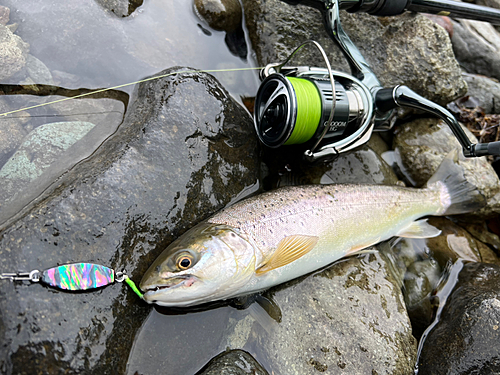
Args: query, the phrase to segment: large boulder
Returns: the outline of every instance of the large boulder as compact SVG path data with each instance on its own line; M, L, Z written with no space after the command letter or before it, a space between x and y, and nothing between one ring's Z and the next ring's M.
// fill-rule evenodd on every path
M280 324L269 324L257 321L250 315L236 323L220 344L221 348L240 348L252 351L260 363L267 363L269 372L276 374L298 375L315 374L322 372L334 374L406 374L411 372L416 360L416 341L412 335L410 324L399 285L393 276L386 259L381 253L353 257L337 263L323 271L285 284L270 290L269 295L281 310Z
M429 332L425 340L419 360L419 373L426 374L491 374L500 372L500 355L498 349L498 343L500 339L500 267L496 265L477 263L469 263L464 265L459 275L456 285L448 298L437 323Z
M113 136L106 140L91 157L68 172L35 207L10 225L4 225L0 239L0 268L2 272L42 269L73 262L92 262L112 267L118 271L126 270L132 279L137 280L172 239L199 221L223 207L236 197L242 197L258 188L259 160L252 122L246 111L232 99L212 76L193 72L178 74L141 84L126 119ZM124 373L127 357L137 329L150 309L125 287L116 284L99 291L75 294L59 292L37 285L4 282L0 292L0 323L2 338L0 365L8 374L27 373L75 374L88 373Z

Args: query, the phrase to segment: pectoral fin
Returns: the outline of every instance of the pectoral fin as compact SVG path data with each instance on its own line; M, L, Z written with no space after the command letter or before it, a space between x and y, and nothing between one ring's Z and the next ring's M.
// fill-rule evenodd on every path
M441 234L441 230L440 230L433 226L427 223L427 218L422 220L412 222L409 226L401 230L396 236L408 238L428 238L435 237Z
M275 252L256 270L256 274L260 275L272 270L286 265L298 259L312 250L318 241L318 236L294 235L290 236L286 237L280 241Z

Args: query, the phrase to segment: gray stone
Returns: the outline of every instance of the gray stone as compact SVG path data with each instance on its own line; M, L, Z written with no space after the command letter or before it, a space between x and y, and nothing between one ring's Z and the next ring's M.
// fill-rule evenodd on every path
M220 31L224 31L231 33L241 26L242 18L242 9L238 0L194 0L195 11L202 20L205 20L212 29Z
M457 284L448 298L437 323L430 331L424 343L419 360L419 374L491 374L500 372L500 355L498 349L498 343L500 339L500 266L477 263L469 263L464 266L459 275Z
M365 14L352 14L341 12L341 22L346 32L371 66L383 85L388 86L404 84L429 99L443 105L466 93L466 85L461 76L461 71L455 59L449 37L444 29L422 15L406 14L396 17L378 18ZM282 61L301 43L309 39L314 39L323 46L334 69L350 72L348 66L339 49L327 35L319 11L305 6L289 6L278 0L244 0L245 18L253 47L260 65ZM315 50L308 48L303 50L293 58L292 65L308 65L324 67L324 62Z
M402 165L402 170L411 183L419 187L423 186L436 170L446 155L454 149L461 149L460 145L448 125L437 119L418 119L413 121L406 123L399 128L394 137L394 148ZM486 198L487 206L473 214L468 214L467 217L483 218L500 212L500 181L494 170L485 157L475 158L465 158L460 150L459 155L459 163L464 167L466 179L478 188L482 195ZM464 126L463 128L469 138L473 143L477 143L477 139Z
M10 77L22 69L25 65L27 56L29 49L29 45L22 40L19 36L13 34L7 27L0 24L0 81Z
M500 113L500 83L485 76L474 74L470 74L464 73L463 77L468 86L468 90L467 95L474 97L479 101L480 105L484 110L486 114L493 114Z
M500 79L500 35L492 25L484 22L469 20L454 21L454 33L452 39L453 48L456 57L460 64L467 72L485 75L489 77Z
M139 7L143 4L143 0L94 0L104 8L111 12L115 15L119 17L125 17L129 16Z
M483 5L489 7L500 9L500 0L477 0L473 3L480 5Z
M66 263L86 261L110 266L117 270L125 270L132 279L137 281L166 245L186 229L225 206L236 197L252 193L258 186L259 161L252 120L246 111L232 99L213 77L198 73L184 73L140 84L124 123L90 157L66 173L31 206L29 212L2 226L0 242L0 271L43 269ZM112 285L98 291L77 294L58 292L42 286L5 282L0 289L1 327L0 367L8 374L33 373L99 374L124 373L135 334L151 308L141 301L124 284Z
M250 354L242 350L230 350L220 354L212 359L197 375L249 375L247 374L256 375L268 375L268 373Z
M392 276L386 261L379 252L369 255L354 257L338 262L324 271L288 283L270 290L268 294L282 310L281 322L265 328L248 316L248 322L240 321L220 347L252 348L257 358L267 358L268 370L274 374L300 375L315 374L319 372L358 374L410 374L416 360L416 342L411 333L411 328L399 287Z

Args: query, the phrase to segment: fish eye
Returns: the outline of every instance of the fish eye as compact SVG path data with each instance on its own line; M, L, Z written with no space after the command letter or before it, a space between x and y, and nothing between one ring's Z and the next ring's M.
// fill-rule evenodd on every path
M177 261L177 265L178 269L183 270L187 269L193 264L193 260L192 256L186 255L182 255L184 256L179 257Z

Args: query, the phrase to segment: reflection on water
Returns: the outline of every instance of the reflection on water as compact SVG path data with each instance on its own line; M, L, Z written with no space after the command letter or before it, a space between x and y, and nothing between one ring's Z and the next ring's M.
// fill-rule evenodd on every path
M222 341L224 336L235 323L248 315L247 311L227 306L200 312L194 312L184 315L163 315L154 308L137 335L129 359L127 374L156 374L160 375L177 374L194 374L199 370L212 358L225 349L220 347L225 344Z
M0 114L17 109L41 105L96 88L111 87L139 80L172 66L189 66L199 69L224 69L247 68L253 65L246 52L245 35L240 32L244 47L238 49L237 41L228 38L225 32L212 30L208 33L204 32L207 26L194 14L192 2L180 0L170 1L151 0L140 6L139 2L133 2L123 9L123 15L117 7L113 13L106 9L106 3L125 6L127 2L86 1L72 2L57 0L41 4L34 0L7 0L2 4L10 8L9 28L29 46L25 66L1 84ZM0 174L2 181L0 200L0 226L41 194L67 170L88 156L114 132L122 121L128 103L125 97L133 91L133 86L123 87L123 92L108 92L98 97L58 102L0 117ZM257 72L248 71L213 73L233 96L239 99L253 95L258 85Z

